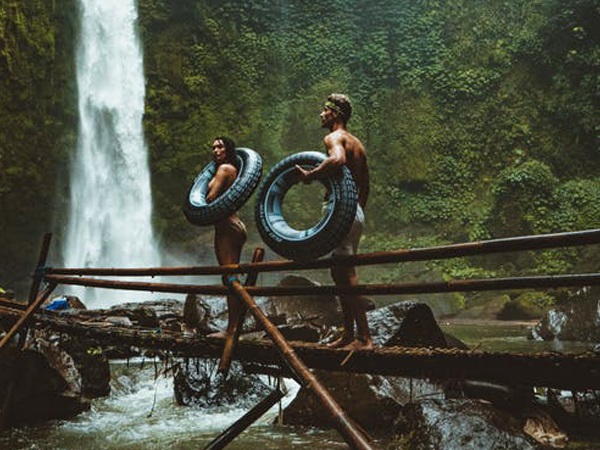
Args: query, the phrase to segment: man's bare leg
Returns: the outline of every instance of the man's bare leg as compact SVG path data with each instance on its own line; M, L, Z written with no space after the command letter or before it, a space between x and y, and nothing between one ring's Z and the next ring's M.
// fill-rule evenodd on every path
M345 298L340 297L339 299L343 315L344 329L341 337L332 342L326 345L327 347L334 348L338 348L343 347L347 345L354 340L354 317L350 308Z
M354 331L355 315L353 310L353 306L349 298L340 296L339 299L343 315L344 329L342 336L338 339L328 345L328 347L335 348L343 347L354 341ZM350 267L331 267L331 275L334 281L337 286L347 286L356 284L356 273L354 268Z
M355 342L358 344L358 348L372 349L374 347L370 331L366 314L366 304L363 298L359 296L353 298L354 306L353 310L356 323L358 338Z

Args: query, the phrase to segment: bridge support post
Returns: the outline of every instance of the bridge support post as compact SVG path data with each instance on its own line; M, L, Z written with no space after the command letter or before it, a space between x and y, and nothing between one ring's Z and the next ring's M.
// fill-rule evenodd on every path
M316 377L298 357L288 342L277 328L261 310L236 277L232 276L225 280L230 289L247 307L251 313L268 334L279 351L280 355L289 367L297 380L315 396L332 417L335 426L349 446L355 450L373 450L374 448L368 437L360 431L358 427L336 402L321 384Z

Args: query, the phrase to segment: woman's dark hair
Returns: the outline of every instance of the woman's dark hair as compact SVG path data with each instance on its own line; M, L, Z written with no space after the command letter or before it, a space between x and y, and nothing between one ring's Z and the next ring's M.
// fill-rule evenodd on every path
M230 138L225 136L219 136L214 139L222 142L225 148L226 152L226 162L235 165L237 168L237 158L235 149L236 145L234 141Z

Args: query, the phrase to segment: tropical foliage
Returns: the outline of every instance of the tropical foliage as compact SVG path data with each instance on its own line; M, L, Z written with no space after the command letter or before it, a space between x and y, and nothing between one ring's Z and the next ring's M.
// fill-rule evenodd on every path
M151 155L156 226L166 246L192 249L201 230L188 225L181 213L181 203L189 182L209 158L207 146L215 135L229 134L240 144L260 151L267 169L289 153L323 148L318 116L325 95L334 91L348 93L355 104L350 129L364 141L368 150L372 176L372 193L367 212L368 225L363 251L454 242L527 234L595 228L599 227L600 174L600 3L596 0L397 0L332 0L326 3L261 0L139 0L140 30L144 44L147 84L145 127ZM37 247L41 230L58 226L64 194L64 171L75 142L76 124L73 85L73 37L77 24L74 0L20 2L9 0L0 5L0 93L2 97L0 135L0 260L0 284L21 275L27 261L19 253ZM482 276L498 273L566 271L576 268L598 270L598 252L550 251L527 257L436 264L431 276ZM243 220L252 225L252 204L241 210ZM397 268L397 278L412 272ZM20 261L18 268L6 261Z

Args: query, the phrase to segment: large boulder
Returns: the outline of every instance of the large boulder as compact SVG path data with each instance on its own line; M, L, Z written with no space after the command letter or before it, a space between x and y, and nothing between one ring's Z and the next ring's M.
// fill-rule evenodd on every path
M443 392L439 385L423 380L334 372L316 371L315 375L339 405L353 420L370 433L385 435L391 428L403 405L421 396L443 397ZM286 424L324 428L333 428L335 424L330 416L311 392L303 387L284 411L283 419Z
M288 296L279 296L271 300L273 304L274 311L276 315L285 314L289 321L293 321L296 317L302 321L309 321L316 326L335 326L340 324L342 319L340 306L335 295L294 296L290 295ZM320 286L320 284L305 277L291 274L286 276L280 280L278 286L286 287Z
M57 347L46 343L38 345L38 350L30 349L19 351L13 348L5 349L0 353L0 404L4 405L6 395L10 396L10 405L5 413L5 425L12 426L27 424L53 419L65 419L70 418L90 408L90 403L82 396L81 387L81 378L71 357Z
M368 312L367 316L373 339L374 344L380 346L436 347L448 347L444 334L437 323L430 308L427 304L414 301L401 301L382 308L376 309Z
M350 373L336 373L317 371L317 376L328 391L353 420L370 432L379 433L389 429L402 406L421 396L444 397L443 387L433 382L396 377L387 377ZM430 309L426 304L413 301L403 301L367 313L369 323L375 344L381 346L396 345L401 346L447 347L446 338L437 324ZM284 411L284 421L289 424L322 427L333 426L331 420L309 390L302 388L296 397Z
M448 450L512 449L527 450L534 450L540 448L538 444L532 438L525 434L520 420L495 408L489 403L475 400L463 399L442 400L438 399L426 399L411 403L404 408L397 422L395 430L397 434L396 443L388 447L396 449L409 448L415 450L441 449Z

